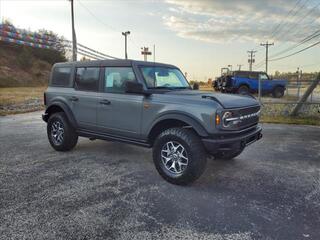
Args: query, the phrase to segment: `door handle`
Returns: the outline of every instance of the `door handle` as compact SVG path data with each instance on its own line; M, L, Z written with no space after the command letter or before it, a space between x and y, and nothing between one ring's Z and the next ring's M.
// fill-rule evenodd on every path
M110 105L111 103L109 100L105 99L102 100L98 103L105 105Z
M68 99L71 101L78 101L79 99L77 97L73 96Z

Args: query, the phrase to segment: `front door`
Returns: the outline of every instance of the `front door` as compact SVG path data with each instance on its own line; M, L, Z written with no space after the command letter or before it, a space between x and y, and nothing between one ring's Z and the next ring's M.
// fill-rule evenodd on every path
M80 128L82 128L90 130L94 130L97 122L97 113L98 95L99 79L100 67L80 67L76 69L75 83L74 90L70 95L69 100L71 108L73 112L75 118Z
M131 67L105 67L103 81L103 91L99 96L97 112L97 123L100 130L106 134L109 134L126 137L139 138L141 129L142 105L145 96L137 94L129 94L125 93L125 82L130 81L136 81L135 75Z

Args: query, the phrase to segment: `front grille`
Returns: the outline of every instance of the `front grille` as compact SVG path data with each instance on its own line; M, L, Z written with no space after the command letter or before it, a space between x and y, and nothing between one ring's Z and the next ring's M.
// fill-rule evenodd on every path
M260 110L260 106L252 106L254 107L250 107L235 109L229 109L224 111L227 112L231 112L231 114L222 119L224 125L225 121L227 126L229 122L229 127L225 127L223 124L223 129L226 130L242 130L250 127L256 125L259 121ZM222 113L223 117L224 113ZM230 125L231 122L231 127Z
M255 107L251 107L240 109L239 109L237 114L240 118L241 121L238 123L238 127L242 129L246 127L251 126L258 123L259 121L259 115L255 115L260 111L260 106L253 106Z

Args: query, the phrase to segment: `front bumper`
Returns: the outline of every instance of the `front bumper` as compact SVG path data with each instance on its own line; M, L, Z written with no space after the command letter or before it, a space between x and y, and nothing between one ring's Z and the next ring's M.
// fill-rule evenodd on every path
M206 138L202 139L202 141L206 149L210 154L214 154L221 151L230 151L239 150L249 145L262 138L262 128L258 125L255 129L249 132L236 136L227 136L223 138L222 137L218 138Z
M43 115L42 113L42 120L46 122L48 121L48 117L49 117L48 113L44 113Z

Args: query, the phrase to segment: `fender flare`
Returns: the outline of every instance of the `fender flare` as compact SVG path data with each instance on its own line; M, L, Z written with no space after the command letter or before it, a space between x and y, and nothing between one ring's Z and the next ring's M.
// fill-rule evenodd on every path
M155 121L153 123L148 129L148 137L154 127L159 123L165 120L175 120L182 121L186 123L192 127L197 133L199 136L204 137L208 136L208 134L204 127L196 120L193 118L185 114L181 113L168 113L161 116Z
M69 123L73 126L71 127L77 128L78 125L76 120L69 106L65 103L61 101L57 101L57 99L55 102L54 100L46 110L45 113L48 114L49 114L51 108L52 109L54 107L58 107L62 109L66 115L69 121Z

